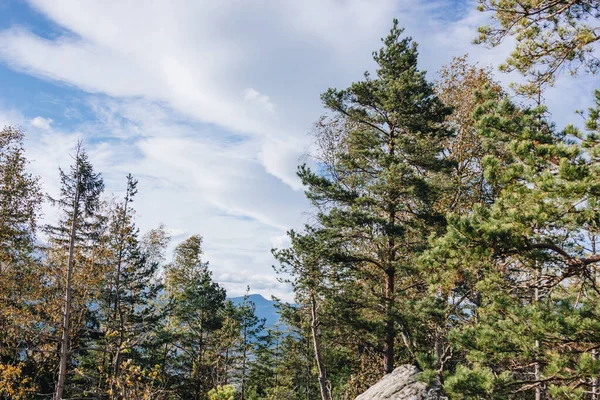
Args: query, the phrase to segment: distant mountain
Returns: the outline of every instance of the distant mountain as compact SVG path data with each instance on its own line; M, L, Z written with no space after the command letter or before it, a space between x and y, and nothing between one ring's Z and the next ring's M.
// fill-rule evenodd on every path
M275 325L279 320L279 316L274 302L265 298L259 294L251 294L248 296L248 300L254 303L256 307L255 313L258 318L266 318L265 327L271 327ZM242 296L240 297L234 297L229 299L236 305L240 305L244 300L244 297Z

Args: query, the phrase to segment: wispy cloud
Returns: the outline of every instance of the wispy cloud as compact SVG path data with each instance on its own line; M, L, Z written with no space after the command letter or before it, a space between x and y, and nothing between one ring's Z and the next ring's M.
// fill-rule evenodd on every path
M475 10L475 1L382 1L375 3L358 0L312 0L301 2L261 1L257 2L187 1L147 3L61 0L54 1L32 0L31 6L59 28L63 35L47 39L17 25L0 32L0 61L25 74L80 89L78 105L66 101L64 114L72 125L62 126L55 117L38 112L25 118L20 111L10 109L0 93L0 122L21 123L31 130L27 149L34 161L32 168L43 177L50 193L58 187L56 167L69 163L68 153L77 139L84 138L97 169L104 172L110 191L122 192L125 174L130 171L140 179L138 202L140 225L147 229L164 221L181 239L196 232L205 236L206 254L216 274L234 294L242 294L247 283L266 295L290 296L287 287L277 282L271 270L270 246L285 244L284 231L302 224L309 206L302 193L303 187L294 172L311 146L310 126L322 112L318 95L329 87L343 87L361 78L364 70L374 68L370 53L377 48L395 16L420 45L421 65L433 78L437 69L456 55L471 53L471 60L496 65L507 55L511 43L492 50L470 45L477 29L488 17ZM553 91L548 96L558 117L566 120L573 105ZM576 107L589 104L586 97ZM512 78L499 75L505 82Z

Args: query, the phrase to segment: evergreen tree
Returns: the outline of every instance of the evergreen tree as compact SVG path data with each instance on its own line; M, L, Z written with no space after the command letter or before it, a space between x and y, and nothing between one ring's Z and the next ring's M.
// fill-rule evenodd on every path
M228 385L235 370L235 365L238 357L236 353L236 348L239 341L240 333L240 321L238 317L237 308L231 300L227 300L221 313L222 317L222 322L221 327L216 334L217 335L215 352L216 352L215 362L216 382L219 385Z
M595 53L595 46L600 39L598 19L600 18L600 4L593 0L479 0L479 10L493 13L492 24L480 27L476 42L496 46L503 42L506 37L514 38L516 42L514 49L504 64L500 66L503 71L518 71L529 78L529 84L516 86L525 94L536 94L539 87L553 84L556 76L565 70L573 74L583 67L589 72L596 73L600 67L600 63Z
M44 310L38 305L43 293L37 259L34 255L35 248L36 226L39 217L42 198L39 179L26 171L28 162L24 153L24 132L18 128L7 126L0 131L0 283L0 349L0 375L5 376L5 381L0 383L0 396L4 395L3 390L16 398L19 392L23 396L33 390L36 385L31 376L36 367L31 357L32 351L36 350L40 339L40 330L37 325Z
M402 31L395 22L389 36L383 40L385 46L373 56L378 66L376 79L366 73L364 81L355 83L345 90L329 89L321 98L331 114L317 126L321 136L333 137L338 141L325 152L331 162L324 165L324 174L318 174L303 166L298 173L307 187L307 195L320 211L317 218L330 237L329 241L340 243L331 258L349 263L355 282L363 286L361 292L372 297L362 300L383 345L383 373L390 373L393 369L397 356L395 343L399 332L405 345L404 360L414 359L419 346L410 325L412 303L422 287L422 279L415 274L414 257L426 247L426 236L443 225L443 216L436 211L434 205L442 188L445 175L451 164L440 157L444 140L451 135L443 123L450 110L436 97L433 86L417 68L417 48L410 38L401 38Z
M315 363L318 371L318 381L322 400L332 400L331 386L327 378L326 368L324 363L321 328L320 312L322 308L323 296L327 296L327 285L332 279L331 274L326 267L327 253L322 247L326 244L319 236L319 231L306 226L305 233L299 234L293 231L288 232L291 242L291 248L273 251L275 258L280 262L282 267L278 272L292 277L288 282L292 283L297 305L308 310L310 328L313 346Z
M213 362L216 358L217 338L216 333L222 325L222 312L225 305L226 291L212 280L212 274L208 268L208 263L202 261L202 238L196 234L177 246L173 263L165 266L165 288L172 304L169 325L173 339L170 352L170 373L178 377L179 381L176 385L176 390L181 397L199 400L204 398L209 390L215 386L213 371L214 366Z
M121 365L125 360L129 360L128 367L135 365L145 367L145 347L150 345L150 340L160 318L156 308L157 297L163 286L156 280L160 259L154 259L152 253L157 250L160 254L162 249L155 249L153 245L143 248L138 237L138 230L133 220L135 212L131 204L137 191L137 180L128 174L125 196L122 202L113 204L108 217L106 264L108 264L103 291L99 305L101 328L103 335L104 348L101 354L101 368L104 372L103 381L110 382L109 389L112 398L116 398L117 387L121 379ZM158 243L158 246L163 246L167 243Z
M593 387L597 370L592 351L598 344L597 305L590 291L595 291L595 276L590 270L600 259L596 254L589 254L591 244L584 234L588 226L594 226L597 219L598 176L597 140L594 132L578 142L556 131L543 117L544 109L520 109L507 100L501 103L491 100L483 105L477 113L479 134L506 144L510 156L501 162L493 154L484 159L485 177L490 184L499 188L497 197L491 207L475 204L467 215L450 215L448 233L438 240L426 263L433 265L437 262L440 271L467 271L476 264L484 274L474 288L479 293L479 305L475 309L466 302L463 322L451 332L450 339L456 350L466 357L444 384L447 391L455 398L531 398L528 396L559 398L581 397Z
M46 231L50 234L52 246L50 258L59 270L59 280L55 284L64 289L64 298L61 316L59 366L55 394L55 400L62 400L64 395L67 373L70 368L74 330L82 326L81 320L78 326L74 324L74 306L73 296L78 294L81 307L78 312L85 314L87 310L85 303L89 300L86 295L89 289L83 286L85 279L79 279L84 275L90 276L94 279L102 275L100 271L95 271L95 261L90 253L90 249L99 236L98 216L101 204L100 197L104 189L104 185L101 175L94 171L87 154L79 141L77 146L73 164L67 173L60 169L61 184L60 199L51 199L52 203L58 206L62 214L59 223L55 226L48 226Z
M239 356L239 364L236 378L239 382L240 388L240 399L245 400L248 388L247 382L248 378L248 374L251 368L251 358L255 353L257 348L264 339L262 334L264 329L265 320L261 319L256 316L256 304L248 299L249 286L247 292L242 303L237 306L236 312L239 323L240 333L238 346L236 350Z

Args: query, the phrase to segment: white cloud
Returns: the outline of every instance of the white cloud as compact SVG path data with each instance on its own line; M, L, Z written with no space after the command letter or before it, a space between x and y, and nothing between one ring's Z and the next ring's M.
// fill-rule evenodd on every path
M49 40L17 26L0 32L0 60L17 70L84 90L81 103L94 117L70 129L56 129L62 125L40 115L29 121L28 155L35 160L31 167L42 176L48 191L54 194L58 187L57 167L69 162L68 154L77 139L84 139L96 168L104 173L109 191L122 192L125 173L131 172L140 180L137 204L141 228L148 229L164 221L176 236L200 233L205 237L206 257L232 294L242 294L247 283L266 295L290 296L287 287L278 283L271 270L270 247L285 244L285 230L303 225L308 207L296 170L312 140L307 134L322 110L318 95L329 87L342 88L361 78L364 70L374 68L370 53L381 46L379 38L386 35L395 16L420 45L420 65L433 78L436 71L453 56L471 52L471 60L496 65L509 53L510 43L492 50L470 44L478 26L488 18L475 10L476 0L458 4L454 1L385 0L375 3L358 0L310 0L303 2L262 1L258 2L190 1L135 3L64 0L53 1L31 0L34 8L62 28L63 35ZM574 106L557 91L550 91L547 97L559 120ZM28 123L18 112L0 110L0 121ZM83 115L70 106L64 110L68 117ZM588 99L578 99L577 109L586 106ZM513 78L498 74L505 82Z
M268 173L278 178L293 189L299 191L304 189L302 183L296 173L297 166L305 160L306 156L306 149L301 141L291 138L286 141L270 140L265 140L258 155L258 158Z
M278 235L270 237L272 247L276 249L282 249L290 247L291 243L289 236L286 234L282 235Z
M253 102L259 104L266 109L271 113L275 111L275 107L268 96L263 94L252 88L248 88L244 90L244 101L249 102Z
M46 118L39 116L37 116L30 121L30 124L35 127L40 129L49 130L53 121L51 118Z

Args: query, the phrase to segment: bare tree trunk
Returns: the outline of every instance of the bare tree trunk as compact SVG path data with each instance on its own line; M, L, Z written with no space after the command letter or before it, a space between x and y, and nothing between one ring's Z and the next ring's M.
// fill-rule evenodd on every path
M226 385L228 384L228 372L229 354L229 346L227 346L225 354L224 367L224 379L223 384Z
M391 265L386 272L385 305L386 309L384 355L384 373L388 374L392 372L394 368L394 350L395 332L393 310L393 296L394 290L395 270Z
M534 292L534 302L537 304L539 301L540 294L539 293L539 286L542 273L541 269L542 267L538 265L536 260L536 280ZM534 380L539 381L541 376L540 373L540 366L537 358L539 355L536 358L536 362L534 368ZM535 400L541 400L542 396L541 390L540 383L538 383L535 388ZM541 104L541 87L538 87L537 98L537 106L539 107ZM538 350L538 355L539 353L540 343L538 339L535 342L535 346ZM538 122L542 123L541 122L541 116L538 116Z
M386 276L385 289L385 331L384 354L384 373L388 374L394 371L394 359L395 355L394 348L396 334L394 309L395 297L395 264L396 259L395 240L393 234L388 233L387 247L386 252L386 268L385 272ZM387 220L389 227L395 226L396 217L396 206L392 200L387 205L388 216ZM395 156L395 127L390 124L390 133L388 145L389 156Z
M591 395L592 393L591 399L594 400L598 400L599 398L598 381L598 377L594 377L593 379L592 377L592 382ZM593 348L592 352L592 356L593 360L597 360L597 350Z
M55 400L62 400L64 389L69 356L70 354L70 338L69 331L71 307L71 295L75 240L79 210L80 188L79 166L77 166L76 188L69 241L69 252L66 281L63 316L61 347L59 363L59 370L55 396ZM77 150L76 163L79 159L79 154L80 150L79 146Z
M534 291L534 302L537 304L539 301L539 282L541 278L541 268L537 266L537 261L536 264L536 285ZM539 382L540 379L540 366L536 359L536 362L534 368L534 379ZM541 400L542 396L541 389L540 385L538 384L535 389L535 400ZM539 340L535 340L535 345L539 353L540 344Z
M320 341L318 329L319 322L318 320L316 299L314 293L311 293L311 330L315 355L315 358L319 374L318 379L322 400L331 400L332 396L327 385L326 373L323 365L321 353Z
M117 320L118 315L119 327L119 333L117 346L113 361L113 383L112 392L113 394L117 393L116 381L120 373L121 357L122 347L125 340L125 324L120 294L121 286L121 276L123 260L124 247L124 243L123 231L127 216L127 210L129 202L129 192L127 192L124 203L122 216L120 217L119 232L120 240L117 261L117 269L115 279L115 300L113 320Z
M247 350L247 329L248 328L244 327L244 344L243 349L242 370L241 391L241 400L245 400L245 393L246 387L245 389L246 379L246 372Z
M598 377L594 377L592 380L591 395L592 393L591 400L599 400L600 396L599 387L598 388L599 382ZM592 254L595 255L596 253L596 236L592 235L591 239L592 249ZM592 356L593 360L597 360L598 356L596 349L592 349ZM594 274L594 283L597 284L597 271Z

